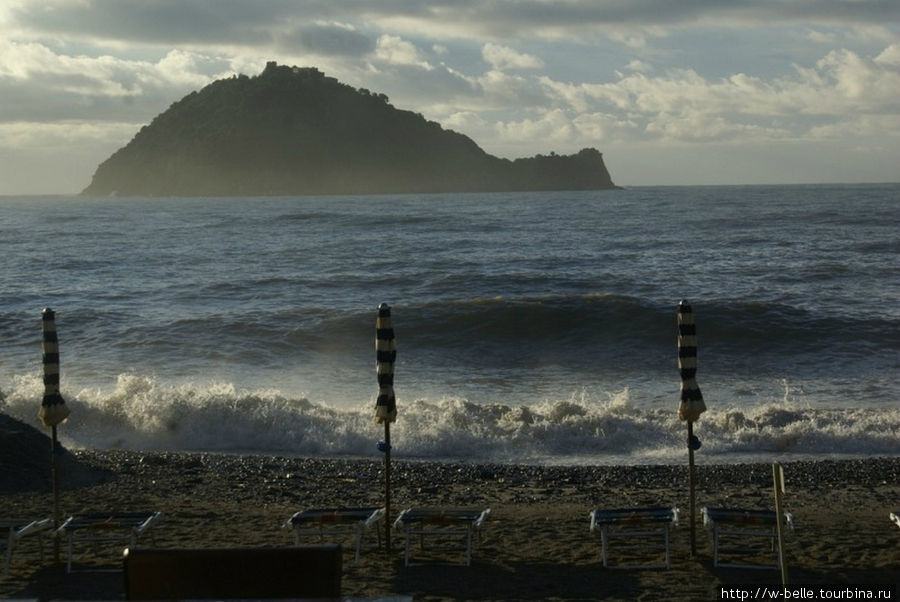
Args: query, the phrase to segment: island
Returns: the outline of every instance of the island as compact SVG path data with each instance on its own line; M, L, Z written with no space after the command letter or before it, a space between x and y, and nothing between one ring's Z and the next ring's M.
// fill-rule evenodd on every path
M611 189L615 188L600 152L588 147L573 155L552 154L509 160L488 154L470 138L424 118L421 114L395 108L386 95L348 86L314 68L287 67L271 61L258 76L238 75L214 82L176 102L140 130L131 141L99 165L83 196L251 196Z

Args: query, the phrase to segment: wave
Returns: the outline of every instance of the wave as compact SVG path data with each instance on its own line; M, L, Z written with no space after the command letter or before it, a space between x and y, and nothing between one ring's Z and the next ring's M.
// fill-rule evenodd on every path
M67 400L73 414L59 430L64 443L75 448L275 453L308 456L373 456L382 426L374 424L374 401L347 410L314 403L304 398L288 398L276 389L241 390L229 383L169 385L147 376L121 373L113 391L82 390ZM628 388L595 399L583 393L569 398L517 406L494 403L475 403L462 398L422 399L400 404L398 421L391 428L395 456L414 459L455 459L491 462L543 463L626 462L681 463L685 456L685 426L676 417L676 407L641 407L633 402ZM702 441L701 456L719 464L781 454L820 457L839 455L900 455L900 407L819 409L786 401L750 407L715 405L695 423L695 433ZM36 416L43 387L39 376L16 376L9 390L0 394L0 411L39 427Z
M243 366L265 367L278 363L297 364L325 362L353 366L370 364L374 335L375 308L381 300L391 303L401 362L413 361L432 372L448 365L456 369L520 370L543 365L558 365L577 372L670 375L674 368L676 302L665 303L629 296L606 293L477 298L412 303L374 298L371 308L314 306L292 308L254 306L212 309L183 315L167 310L143 315L122 309L69 308L57 315L64 365L72 348L83 358L97 358L109 374L143 364L159 366L160 357L171 366L203 366L203 362L233 362ZM785 365L795 377L833 377L841 371L852 370L863 379L896 370L896 349L900 348L900 326L889 316L865 316L831 307L828 314L781 304L726 299L694 302L702 374L783 373ZM36 350L40 316L28 314L0 321L0 335L13 348Z

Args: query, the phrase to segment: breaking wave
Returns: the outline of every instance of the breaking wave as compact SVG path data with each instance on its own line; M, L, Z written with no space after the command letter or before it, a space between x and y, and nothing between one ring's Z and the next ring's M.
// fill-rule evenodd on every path
M276 389L241 390L228 383L166 385L148 376L121 374L112 392L82 390L68 400L73 415L59 430L63 443L75 448L205 451L284 454L306 456L376 456L376 443L384 433L373 421L373 403L342 409L284 396ZM681 463L685 456L685 426L677 419L675 407L641 407L632 401L629 390L623 389L595 399L583 394L568 398L525 405L472 402L461 398L421 399L401 404L399 420L391 426L395 457L418 459L456 459L491 462L571 464L576 463ZM725 463L775 457L900 456L900 407L817 409L786 401L748 407L712 405L695 425L695 433L702 440L701 461ZM41 428L36 417L43 386L38 376L19 376L0 399L1 411Z

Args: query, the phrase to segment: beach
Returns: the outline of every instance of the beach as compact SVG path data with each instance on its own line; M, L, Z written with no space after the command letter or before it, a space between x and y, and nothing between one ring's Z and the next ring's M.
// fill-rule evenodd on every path
M344 540L343 596L411 596L416 600L716 600L725 586L755 584L780 585L779 571L713 568L711 533L697 520L696 555L691 558L687 466L540 466L397 460L392 463L392 514L411 506L491 508L490 516L476 541L471 567L436 563L404 567L402 532L392 531L392 553L376 548L374 535L368 533L359 564L353 562L352 542ZM69 451L61 469L61 514L98 511L155 510L165 515L142 544L167 547L285 546L293 544L293 534L281 525L295 512L305 508L369 506L383 504L383 464L379 457L338 459L281 457L276 455L117 451ZM887 519L900 503L900 458L868 458L856 460L801 462L782 461L786 477L785 510L792 512L795 528L784 540L791 584L896 586L900 572L900 530ZM671 569L619 570L602 567L599 535L589 531L589 512L595 508L623 508L668 505L680 508L681 521L671 532ZM54 564L49 546L42 564L35 541L24 540L14 552L11 573L0 580L0 596L11 598L69 599L123 599L122 573L81 572L66 574L64 562ZM770 509L774 508L771 464L708 465L697 463L696 508L710 506ZM52 495L39 481L25 481L14 470L5 472L0 486L3 514L51 516ZM121 545L83 546L76 550L76 568L113 568L120 565ZM647 552L642 561L661 561L660 544L645 538L636 540ZM464 554L453 550L429 552L425 560L461 562ZM628 542L614 538L610 545L610 562L635 561L617 554ZM772 563L775 557L763 548L755 560Z

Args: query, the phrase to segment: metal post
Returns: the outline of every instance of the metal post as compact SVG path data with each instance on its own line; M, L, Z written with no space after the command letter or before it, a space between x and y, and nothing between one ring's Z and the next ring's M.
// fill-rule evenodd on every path
M385 442L386 446L385 453L385 540L387 554L391 553L391 498L390 493L391 471L391 458L390 421L384 421L385 433Z
M773 462L773 481L775 497L776 531L778 542L778 556L783 586L788 586L788 572L785 555L783 535L783 520L782 497L785 488L784 483L784 476L782 466L777 462Z
M687 439L689 454L689 495L690 527L691 555L693 558L696 554L696 533L695 490L695 474L693 436L693 422L687 421L688 430Z
M54 507L53 516L54 535L53 538L54 562L59 562L60 552L59 538L56 532L60 525L59 481L58 472L57 445L58 447L57 426L51 427L52 436L51 439L51 483Z

